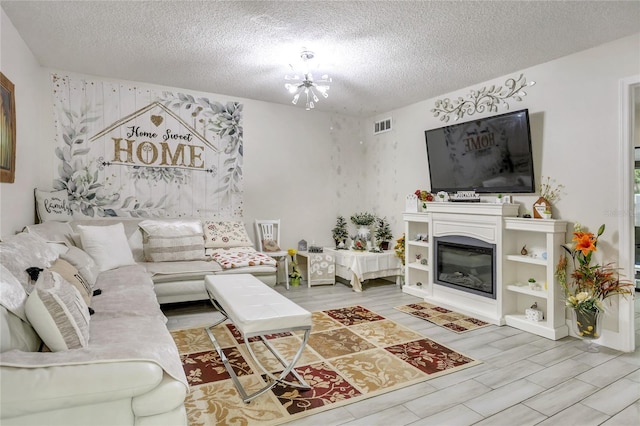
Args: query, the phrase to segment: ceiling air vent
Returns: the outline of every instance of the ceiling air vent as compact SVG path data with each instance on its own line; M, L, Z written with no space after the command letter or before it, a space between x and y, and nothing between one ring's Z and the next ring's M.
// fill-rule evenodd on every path
M391 117L378 121L377 120L374 124L374 134L378 134L389 131L392 129L392 121Z

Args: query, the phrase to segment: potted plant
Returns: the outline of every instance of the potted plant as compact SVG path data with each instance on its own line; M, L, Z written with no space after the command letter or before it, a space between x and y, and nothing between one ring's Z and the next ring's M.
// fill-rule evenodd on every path
M394 247L395 253L397 257L401 260L402 265L405 265L405 235L404 233L401 237L396 240L396 244Z
M434 200L434 198L432 194L425 190L423 190L417 189L414 194L417 196L419 204L421 211L426 211L427 209L427 202L430 202Z
M297 250L292 248L291 248L286 251L291 258L291 271L289 274L290 286L299 286L302 276L298 265L296 259Z
M369 240L370 231L369 226L375 221L375 217L373 214L366 212L362 212L353 214L350 219L354 224L358 226L358 231L357 236L365 240Z
M561 246L568 253L561 256L556 268L555 274L564 291L566 305L571 311L575 333L583 339L592 340L600 337L602 316L606 313L603 301L611 297L620 295L624 296L633 295L634 284L630 281L621 279L618 268L612 263L600 264L592 264L592 256L596 249L598 240L605 230L605 224L601 225L596 234L589 232L577 222L574 228L573 244ZM598 350L588 343L585 350L592 351Z
M347 224L346 219L341 215L337 217L335 228L332 229L332 236L335 242L336 249L346 249L346 241L348 237Z
M548 177L544 177L540 187L540 196L533 206L534 214L533 218L543 218L544 213L548 210L551 214L551 207L554 202L555 201L560 198L561 193L565 186L561 184L556 184L555 180Z
M529 288L533 290L537 287L536 283L536 279L534 278L528 278Z
M376 218L376 225L375 238L378 243L379 248L383 250L388 250L389 246L389 242L393 237L389 224L385 218Z

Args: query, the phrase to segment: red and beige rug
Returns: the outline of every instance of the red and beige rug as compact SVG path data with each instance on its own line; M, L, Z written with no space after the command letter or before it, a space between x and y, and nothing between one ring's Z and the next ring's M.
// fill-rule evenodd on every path
M314 312L312 332L302 357L295 368L313 388L306 391L280 384L247 404L242 401L207 335L205 328L172 331L191 388L185 403L190 425L232 424L237 425L276 425L311 415L476 365L480 362L455 351L361 306L353 306L345 308ZM247 392L261 388L265 379L253 365L239 334L231 323L223 323L214 328L214 334ZM286 333L267 337L282 355L290 360L301 342L301 333ZM276 371L282 368L261 341L251 339L250 344L263 364Z
M425 302L418 303L394 307L396 309L448 329L457 333L462 333L491 325L490 323L435 305Z

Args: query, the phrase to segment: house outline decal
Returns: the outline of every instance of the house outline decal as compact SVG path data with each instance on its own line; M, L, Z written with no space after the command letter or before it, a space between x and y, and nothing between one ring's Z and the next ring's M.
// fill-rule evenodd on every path
M120 127L126 124L130 121L152 110L153 108L158 107L161 109L187 129L197 138L200 140L215 153L219 153L219 150L194 128L183 119L165 106L157 101L155 101L150 104L113 123L109 126L92 137L90 140L92 142L108 134L115 129Z

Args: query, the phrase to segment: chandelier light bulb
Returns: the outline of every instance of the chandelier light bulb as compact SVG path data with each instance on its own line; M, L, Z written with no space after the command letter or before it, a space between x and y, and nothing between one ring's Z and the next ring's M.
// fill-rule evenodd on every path
M306 98L305 108L310 111L320 99L316 92L316 90L321 94L324 99L328 98L329 83L333 81L327 74L323 74L319 80L315 81L310 70L309 61L314 58L314 53L307 50L303 50L300 56L303 66L303 74L285 75L285 80L292 83L286 83L285 86L289 93L294 95L292 102L295 106L303 92ZM293 65L291 67L293 71Z

